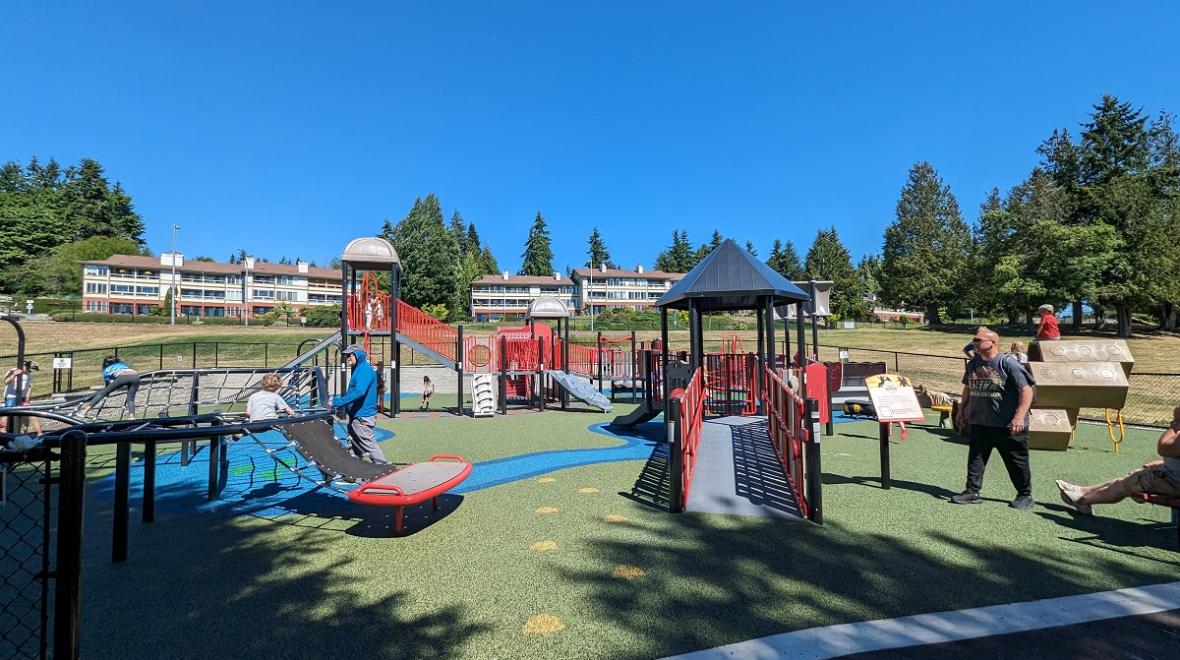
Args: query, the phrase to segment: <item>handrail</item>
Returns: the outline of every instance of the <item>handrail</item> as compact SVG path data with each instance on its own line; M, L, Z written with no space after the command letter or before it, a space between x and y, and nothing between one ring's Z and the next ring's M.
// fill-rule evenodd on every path
M459 332L453 327L434 318L420 309L405 302L399 298L397 302L397 332L419 343L451 361L457 361L456 346Z

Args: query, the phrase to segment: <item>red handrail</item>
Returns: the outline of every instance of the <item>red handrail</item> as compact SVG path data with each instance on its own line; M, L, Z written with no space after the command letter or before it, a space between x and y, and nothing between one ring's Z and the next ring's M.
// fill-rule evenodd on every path
M695 470L704 414L705 391L703 385L702 369L698 367L679 399L679 431L681 435L678 445L681 452L681 511L686 507Z
M417 342L451 361L456 361L456 347L458 332L455 328L432 317L421 310L398 298L397 332Z
M803 448L806 435L805 405L803 399L790 390L774 370L764 367L764 372L767 384L766 390L762 393L768 424L768 434L785 474L790 482L801 514L806 517L810 508L804 490L806 482L803 455Z

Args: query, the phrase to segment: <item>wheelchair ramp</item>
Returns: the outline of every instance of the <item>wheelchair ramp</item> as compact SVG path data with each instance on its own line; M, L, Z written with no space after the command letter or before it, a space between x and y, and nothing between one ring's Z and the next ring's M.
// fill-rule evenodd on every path
M703 424L695 471L686 507L686 511L751 516L766 516L801 518L792 487L783 471L767 434L766 418L730 416L705 420Z

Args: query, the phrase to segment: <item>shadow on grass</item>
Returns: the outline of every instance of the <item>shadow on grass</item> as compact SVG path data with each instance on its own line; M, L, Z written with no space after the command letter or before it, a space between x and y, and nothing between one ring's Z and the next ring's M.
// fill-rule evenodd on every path
M634 501L659 510L667 511L671 499L670 490L669 463L669 447L666 442L658 441L653 444L651 453L645 462L640 474L629 493L619 493L623 496ZM610 427L621 433L634 432L630 429Z
M862 532L831 521L823 527L771 519L726 517L723 530L715 526L717 518L694 515L667 516L654 521L655 544L618 539L596 541L588 549L594 566L635 565L646 574L631 581L612 577L610 571L565 569L562 576L570 585L592 585L587 604L596 616L642 640L642 646L615 653L611 657L642 657L679 653L802 628L1091 592L1107 588L1167 581L1168 569L1151 570L1130 564L1120 554L1089 550L1082 559L1064 559L1060 542L1013 549L1009 543L937 533L914 536ZM1163 541L1150 535L1139 542Z
M361 546L346 544L340 534L293 527L278 535L272 523L207 516L188 518L171 517L146 526L133 522L132 555L127 563L109 564L109 507L100 503L87 516L87 540L84 554L81 651L86 657L156 658L236 658L307 657L448 658L470 653L467 642L488 629L474 620L471 604L458 599L445 606L424 611L396 581L397 570L375 574L348 551L358 547L374 551L401 540L393 538ZM379 529L386 536L383 519L364 517L357 527Z
M940 486L892 478L890 482L892 488L927 494L937 499L948 500L952 495L956 495L959 491L953 491ZM849 477L831 473L823 473L822 478L824 485L836 485L853 484L881 489L881 476L853 476Z

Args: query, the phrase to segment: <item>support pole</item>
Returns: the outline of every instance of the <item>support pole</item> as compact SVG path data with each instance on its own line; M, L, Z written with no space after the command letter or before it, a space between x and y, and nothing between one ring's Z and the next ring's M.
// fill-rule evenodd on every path
M765 314L761 311L764 304L761 298L757 298L755 304L758 309L755 314L757 321L757 345L756 352L758 363L758 372L756 376L759 387L759 392L765 392L767 385L765 367L769 364L766 360L765 338ZM759 415L766 414L763 408L761 400L757 403Z
M773 298L768 296L765 301L764 312L766 316L766 347L768 354L768 365L771 370L775 371L777 367L777 361L774 349L775 343L774 335L775 331L774 312Z
M53 638L53 657L75 660L79 657L80 603L80 583L81 577L87 435L80 431L70 431L62 438L58 508L56 561Z
M599 393L602 394L604 389L603 386L603 366L602 349L603 343L602 332L598 330L597 334L596 345L596 349L598 384ZM614 388L612 387L611 401L614 401Z
M640 373L639 354L636 347L636 333L633 329L631 332L631 368L630 373L631 385L630 389L631 393L631 402L636 403L636 386Z
M661 328L661 363L657 367L663 375L662 382L662 402L667 410L668 398L670 390L669 386L668 371L669 353L667 308L661 308L661 316L660 320Z
M680 414L680 406L669 400L665 400L664 412L666 421L665 425L668 431L669 463L669 491L670 495L669 508L669 513L679 513L683 511L683 460L682 441L683 421Z
M155 507L155 486L157 446L155 439L144 442L144 472L143 483L142 522L147 523L154 521Z
M116 453L115 488L112 521L112 562L121 562L127 559L128 537L130 467L131 442L127 441L118 441Z
M499 339L500 372L499 385L499 406L501 415L507 415L507 394L506 389L508 380L507 373L507 364L508 364L506 336L500 334Z
M537 338L538 359L537 370L535 377L536 383L534 390L534 395L537 401L537 408L540 412L545 410L544 374L545 366L544 356L545 358L544 338Z
M563 370L566 374L570 373L569 320L568 316L564 321L564 330L562 347L561 351L563 366ZM569 404L569 393L563 386L560 390L560 398L562 410L566 410ZM563 321L559 319L558 324L559 333L563 325Z
M220 462L221 440L221 436L211 436L209 442L208 459L209 463L208 470L207 501L214 501L218 498L219 472Z
M458 415L464 417L464 369L463 365L464 329L462 325L459 325L456 343L456 356L455 367L457 379L457 391L458 395L457 399Z
M391 269L390 331L391 335L390 377L391 393L390 417L396 418L400 412L400 342L398 338L398 323L399 319L398 302L400 298L400 265L392 264Z
M695 300L690 299L689 304L689 328L690 350L690 373L694 372L701 365L701 356L698 352L698 345L697 341L700 335L701 322L700 312Z
M822 494L821 451L821 442L819 432L819 408L818 401L813 398L805 399L806 414L809 423L808 442L805 449L806 489L806 499L808 506L808 519L818 524L823 524Z
M814 278L809 280L809 293L811 297L810 305L812 310L811 315L812 345L817 362L819 358L819 346L818 341L817 318L818 307L817 300L817 286Z
M887 490L891 488L890 467L890 423L886 422L879 422L880 456L881 486Z

